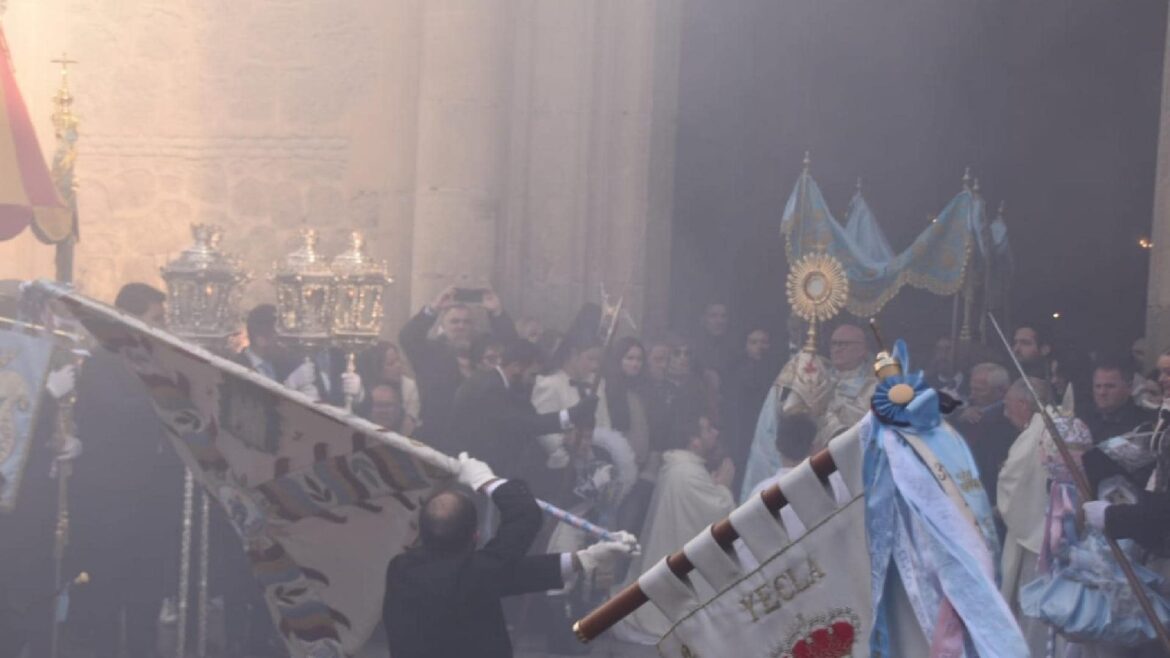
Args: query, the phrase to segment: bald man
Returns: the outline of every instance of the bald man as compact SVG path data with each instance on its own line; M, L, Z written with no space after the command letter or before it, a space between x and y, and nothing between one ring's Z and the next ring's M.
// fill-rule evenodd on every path
M872 359L864 331L861 327L851 324L841 324L830 336L829 355L832 376L835 382L834 390L813 447L813 452L823 449L832 437L856 423L868 412L873 394L878 382L872 371Z
M527 555L542 523L542 513L523 480L498 480L486 463L461 454L458 482L471 490L487 494L498 509L501 519L494 538L477 550L478 520L475 505L467 494L453 490L441 491L425 502L419 516L419 540L417 545L394 558L387 569L383 616L392 658L449 658L459 656L510 658L513 654L500 600L505 596L563 588L578 572L588 576L600 565L612 565L617 558L637 551L632 534L618 533L624 541L602 541L574 553Z

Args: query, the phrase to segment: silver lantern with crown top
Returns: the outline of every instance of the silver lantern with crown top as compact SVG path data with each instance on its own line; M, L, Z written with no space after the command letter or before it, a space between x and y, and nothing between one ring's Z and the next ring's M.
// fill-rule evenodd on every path
M169 330L176 335L210 348L222 348L227 337L237 330L239 321L238 306L243 285L251 278L237 259L224 254L218 248L223 232L221 227L208 224L192 224L191 229L194 243L160 270L168 291L167 319Z
M384 296L386 288L394 280L388 273L385 261L373 259L364 252L364 237L360 232L350 232L348 249L332 259L331 268L336 278L331 331L333 344L347 352L347 371L355 372L355 352L376 345L380 337L384 312ZM347 398L347 408L352 406L352 400Z
M335 289L337 278L326 259L317 251L318 237L316 230L307 228L300 231L300 246L275 264L271 280L276 289L277 331L280 336L290 340L306 351L314 351L327 345L331 337Z
M223 233L221 227L209 224L193 224L191 228L194 244L160 270L168 292L167 317L168 329L177 336L216 351L225 350L230 336L237 330L240 318L238 308L243 285L251 278L238 259L224 254L219 248ZM176 604L177 610L176 629L177 643L180 649L186 645L187 611L190 601L190 587L193 535L195 527L195 484L193 474L188 469L184 476L180 557L180 581ZM196 596L197 614L197 647L205 647L207 633L208 589L208 569L210 549L210 498L204 490L199 489L198 557L199 573Z

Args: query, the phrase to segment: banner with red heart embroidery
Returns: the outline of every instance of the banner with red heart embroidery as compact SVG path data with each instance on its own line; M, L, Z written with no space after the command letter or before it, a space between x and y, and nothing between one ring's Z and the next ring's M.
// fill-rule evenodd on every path
M693 584L680 581L661 563L638 579L643 590L674 625L658 644L660 655L671 658L734 656L773 658L868 658L872 616L871 591L865 525L865 501L860 475L861 447L856 426L829 444L845 490L834 495L818 478L807 461L782 477L778 483L790 506L779 518L766 508L759 496L753 496L729 517L743 544L733 555L720 549L707 531L688 544L685 551L701 577L719 593L707 601L697 600Z

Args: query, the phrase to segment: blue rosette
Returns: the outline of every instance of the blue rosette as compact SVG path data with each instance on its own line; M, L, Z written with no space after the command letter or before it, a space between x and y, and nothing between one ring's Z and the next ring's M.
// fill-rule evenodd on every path
M899 338L895 343L891 356L901 367L902 372L883 378L877 386L872 399L871 406L875 416L881 423L897 427L909 427L919 431L925 431L938 426L941 421L938 393L926 383L923 372L910 372L908 351L905 342Z

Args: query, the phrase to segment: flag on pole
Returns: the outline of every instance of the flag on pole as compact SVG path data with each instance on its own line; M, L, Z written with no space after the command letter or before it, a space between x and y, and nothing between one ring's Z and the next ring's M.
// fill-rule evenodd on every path
M47 167L25 104L16 83L10 52L3 31L0 26L0 120L0 240L8 240L19 234L35 220L41 226L72 226L72 211L60 196Z
M0 513L10 512L15 508L23 475L32 447L33 432L54 346L53 338L43 332L16 324L10 327L0 325Z
M418 442L381 429L368 421L313 401L247 369L59 285L43 281L36 284L56 295L105 348L120 353L146 386L173 446L195 477L226 512L242 540L277 627L294 658L338 658L358 652L380 620L385 571L389 561L416 537L415 518L420 503L434 487L451 481L457 461Z
M865 499L862 484L862 449L858 425L828 443L830 452L848 491L847 501L839 504L813 471L807 460L780 479L779 487L804 528L788 527L766 508L760 496L752 497L730 515L730 520L744 546L740 549L758 561L758 566L732 556L718 546L709 530L698 536L683 548L698 574L718 594L706 600L697 592L706 590L676 577L663 560L640 577L639 586L674 625L658 644L660 655L671 658L742 655L774 656L778 658L859 658L869 656L868 639L872 626L871 587L865 529Z

